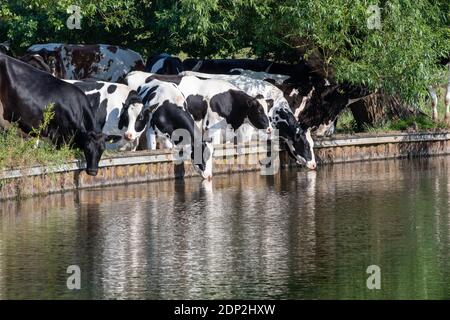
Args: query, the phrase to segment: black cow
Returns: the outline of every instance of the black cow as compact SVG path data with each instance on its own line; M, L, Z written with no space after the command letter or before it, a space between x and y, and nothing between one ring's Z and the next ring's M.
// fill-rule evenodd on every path
M4 128L8 128L14 121L24 133L30 133L33 128L38 128L43 118L44 111L48 105L53 104L55 115L43 134L44 137L48 137L59 147L66 142L83 150L86 159L87 173L95 176L98 171L98 164L105 147L105 141L111 138L101 133L101 129L96 122L88 99L83 92L74 86L57 79L49 74L36 69L23 62L0 53L0 125Z

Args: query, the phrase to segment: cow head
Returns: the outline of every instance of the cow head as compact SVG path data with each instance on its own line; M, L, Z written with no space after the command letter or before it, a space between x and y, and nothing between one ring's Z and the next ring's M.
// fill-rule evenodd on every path
M248 109L247 116L251 124L256 128L262 130L264 128L269 135L272 131L272 127L269 120L268 115L267 117L269 107L266 100L257 98L253 98L248 100Z
M85 157L86 163L86 170L87 174L92 176L96 176L98 172L98 165L101 157L105 149L105 145L107 141L117 142L122 137L114 135L108 135L91 131L87 133L84 139L84 144L83 149Z
M286 107L280 107L271 112L271 121L274 127L278 129L280 138L286 143L288 154L299 164L305 165L310 169L316 169L316 164L315 157L313 149L314 143L311 137L311 129L304 130L296 120L293 113Z
M126 101L123 105L119 119L118 127L120 131L126 128L126 132L124 134L124 139L128 141L135 141L142 134L146 127L149 121L150 113L148 109L144 109L144 106L139 96L136 91L131 91Z
M195 149L191 152L191 159L193 164L194 170L200 174L204 178L202 179L211 180L212 178L213 145L210 140L206 141L202 141L201 143L193 143L194 148L202 148L201 149L201 155L202 157L200 162L195 157L195 153L196 155Z
M314 147L314 143L311 136L311 127L304 131L298 124L294 138L294 142L292 144L293 148L288 144L289 151L295 158L298 164L303 164L310 169L313 170L317 168L313 147Z

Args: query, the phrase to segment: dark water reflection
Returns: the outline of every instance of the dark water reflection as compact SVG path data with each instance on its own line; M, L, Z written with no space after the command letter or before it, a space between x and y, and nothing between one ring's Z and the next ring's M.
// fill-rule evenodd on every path
M448 177L450 157L425 160L410 160L347 164L322 167L318 172L284 171L278 176L264 177L256 173L215 177L211 185L196 179L175 182L171 181L92 190L0 203L0 298L154 298L158 299L191 298L450 298L450 233L450 181ZM66 267L79 264L82 274L82 290L72 292L66 288ZM373 264L380 265L382 274L382 290L368 290L366 286L366 267Z

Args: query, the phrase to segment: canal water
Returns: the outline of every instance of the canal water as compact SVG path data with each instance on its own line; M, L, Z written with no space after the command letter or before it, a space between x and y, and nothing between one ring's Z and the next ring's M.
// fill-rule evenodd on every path
M216 176L210 184L195 178L182 181L170 181L88 190L0 203L0 299L36 298L99 299L227 299L232 298L267 299L331 299L450 298L450 157L439 157L423 160L397 160L322 166L317 172L286 170L275 176L261 176L257 173ZM73 265L80 266L81 290L67 289L67 268ZM367 268L372 265L380 266L381 289L367 288Z

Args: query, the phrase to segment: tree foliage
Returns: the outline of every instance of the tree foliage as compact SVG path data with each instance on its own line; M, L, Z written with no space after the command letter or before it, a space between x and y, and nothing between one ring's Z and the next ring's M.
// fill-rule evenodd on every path
M0 39L9 38L15 50L20 53L30 44L48 42L89 43L110 43L132 48L146 55L164 52L178 53L182 52L195 57L233 57L243 55L267 58L283 61L294 62L302 56L308 58L319 71L339 82L344 81L380 89L388 93L397 93L411 102L425 96L427 86L443 79L444 69L438 62L450 53L450 2L446 0L319 0L315 1L303 0L102 0L94 2L86 0L10 0L0 4ZM68 16L67 7L73 4L81 6L83 18L81 30L70 30L64 25ZM381 29L368 29L369 5L377 5L381 10Z

